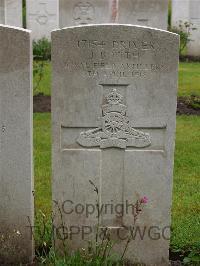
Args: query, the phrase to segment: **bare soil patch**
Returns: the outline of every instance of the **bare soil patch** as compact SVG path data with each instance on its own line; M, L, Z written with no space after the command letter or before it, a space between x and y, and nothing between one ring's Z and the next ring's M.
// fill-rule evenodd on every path
M177 114L180 115L200 115L200 107L196 104L192 101L194 101L192 97L180 97L178 98L177 107ZM51 96L46 96L42 94L37 94L39 95L34 96L34 109L33 107L35 114L36 112L40 113L51 112ZM195 97L199 100L200 97Z

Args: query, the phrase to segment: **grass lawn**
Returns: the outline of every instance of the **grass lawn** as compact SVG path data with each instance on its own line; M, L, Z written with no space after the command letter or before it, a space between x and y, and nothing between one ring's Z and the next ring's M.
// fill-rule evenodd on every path
M179 72L179 88L178 95L181 96L190 96L191 94L195 94L200 96L200 64L199 62L195 63L187 63L183 62L185 63L180 63ZM51 93L50 85L51 83L51 67L50 63L45 63L45 67L44 69L45 73L37 89L34 93L35 94L39 93L40 92L45 94L46 95L50 95ZM34 79L34 84L36 84L38 79L38 78L37 74Z
M193 245L195 243L200 242L200 169L200 117L196 116L179 116L177 119L176 148L175 153L174 184L173 195L172 224L172 233L171 244L175 247L181 247Z
M34 114L34 158L35 192L35 201L36 211L40 209L46 214L50 214L51 210L51 139L50 126L51 128L50 121L51 117L50 113L46 113L42 114Z
M178 116L177 121L176 150L175 157L174 185L173 196L172 229L171 245L175 248L182 248L194 245L200 238L200 204L200 163L199 165L200 158L199 154L200 148L200 117L194 116ZM51 149L50 122L51 114L34 114L34 149L35 171L35 197L36 213L40 209L48 215L51 213Z
M45 95L51 95L51 71L52 73L51 67L51 63L47 61L48 62L44 62L44 72L42 76L42 78L40 82L37 81L40 80L40 76L39 74L35 74L33 80L34 95L38 94L39 93L43 93ZM36 70L38 67L38 65L34 60L34 64L33 65Z
M181 62L179 68L179 88L178 95L181 96L186 96L194 94L200 96L200 63L189 63Z

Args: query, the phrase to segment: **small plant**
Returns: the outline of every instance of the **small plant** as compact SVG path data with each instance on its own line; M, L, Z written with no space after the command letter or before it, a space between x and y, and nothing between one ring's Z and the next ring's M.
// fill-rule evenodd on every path
M100 257L101 259L102 264L100 265L107 265L106 263L107 259L109 262L111 251L112 251L115 244L110 239L110 235L109 228L105 228L102 240L101 240L99 244L99 237L100 219L100 215L99 211L98 211L97 220L98 218L97 227L95 241L95 246L96 248L94 253L94 257ZM139 215L142 211L144 205L148 203L148 198L145 196L138 200L137 200L135 204L132 206L133 222L133 226L135 225ZM130 234L126 242L123 253L122 253L120 258L118 261L119 265L124 265L124 258L129 245L130 244L132 240L132 236L130 232L129 231ZM101 210L100 209L100 204L99 191L96 185L90 180L89 179L90 184L94 187L94 191L97 195L97 210Z
M44 70L46 63L45 61L34 61L33 64L33 75L34 79L33 88L34 95L37 94L38 90L39 87L44 76Z
M192 107L192 108L197 110L200 109L200 96L194 94L192 95L191 96L186 98L186 101L187 105Z
M36 251L36 255L39 256L47 256L48 253L52 245L52 221L40 210L37 215L36 214L35 221L34 232L33 237L35 240L36 245L38 248Z
M181 19L179 22L179 25L175 27L169 27L169 31L176 33L180 35L180 41L179 54L181 55L184 51L189 42L191 42L192 41L191 36L191 32L197 29L194 26L193 28L193 23L185 21L184 23Z
M135 225L139 215L142 211L143 206L148 203L148 198L145 196L139 200L138 199L133 207L133 225ZM121 257L121 261L123 261L125 254L129 245L132 240L132 238L131 233L127 240L124 250L124 251Z
M33 41L33 52L34 60L33 69L34 83L33 90L34 94L37 94L37 91L44 76L45 68L46 64L47 66L47 61L51 60L51 44L49 40L45 38L43 38L37 41Z
M99 265L111 265L115 260L115 264L117 262L115 258L115 255L113 256L114 258L112 258L111 252L114 245L114 244L110 239L110 233L108 228L107 227L103 229L103 234L100 240L100 202L99 191L96 185L90 180L89 181L89 182L92 186L96 194L96 198L97 214L97 222L95 238L95 243L94 248L92 242L88 242L88 250L89 258L93 260L94 262L97 258L100 263L102 263ZM86 258L88 257L87 253L85 253L84 256Z
M188 255L183 259L183 264L186 265L200 265L200 242L196 243L194 247L188 251Z
M98 187L89 179L89 183L91 184L96 195L97 219L97 223L95 232L95 241L87 241L87 246L85 249L83 248L71 254L68 249L68 237L65 236L71 233L66 226L63 216L62 208L59 206L58 202L54 201L54 203L57 209L56 213L60 216L59 219L61 222L61 226L58 227L62 230L58 233L54 225L55 215L51 217L51 221L47 220L45 215L41 212L39 214L36 219L37 223L36 223L34 235L36 234L36 242L39 247L36 253L37 255L37 260L40 264L49 265L76 265L83 266L81 265L94 266L120 266L127 265L125 260L124 260L128 247L132 240L131 230L127 237L124 248L121 255L119 254L115 254L114 250L115 242L111 240L111 233L109 227L102 228L100 224L100 217L101 211L99 191ZM135 202L132 206L133 224L134 226L140 213L141 213L144 206L149 200L145 196ZM62 247L62 256L56 251L55 242L55 236L58 239ZM53 245L50 243L53 242Z
M43 38L37 41L33 41L33 53L34 59L41 60L51 60L51 43L47 38Z

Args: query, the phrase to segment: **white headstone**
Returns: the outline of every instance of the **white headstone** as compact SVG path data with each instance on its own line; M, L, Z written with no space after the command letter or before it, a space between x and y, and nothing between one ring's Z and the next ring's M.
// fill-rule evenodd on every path
M60 0L60 27L62 28L67 26L71 26L89 24L114 23L128 24L132 24L149 26L163 29L167 30L168 0L160 0L162 1L154 0L89 0Z
M59 13L60 27L62 28L67 26L71 26L89 24L108 23L113 22L111 13L112 5L113 0L109 1L110 0L90 0L92 1L85 0L79 1L81 0L60 0L59 3L59 9L60 15Z
M190 21L195 29L196 30L192 31L191 40L193 40L189 43L188 48L188 54L190 54L196 56L200 56L200 1L196 0L191 0L190 3L190 11L189 9L190 15Z
M0 0L0 24L4 24L12 26L21 27L22 27L22 0Z
M152 27L167 30L168 22L168 0L119 0L119 18L118 22L120 23L127 24L132 24Z
M59 18L58 11L59 5L58 0L27 0L26 3L27 11L26 15L27 21L27 28L31 30L33 39L37 40L42 38L45 37L49 39L50 39L50 35L51 31L58 28L59 24Z
M142 212L137 223L141 230L146 230L143 241L139 236L129 245L126 255L128 259L152 265L168 265L170 213L172 188L173 162L176 113L176 104L179 39L178 35L159 30L128 25L109 25L93 25L68 28L52 32L53 89L52 96L53 143L53 200L58 203L53 207L56 214L55 227L59 231L63 224L69 229L68 234L67 246L72 250L82 247L86 244L85 240L91 239L94 234L94 228L97 223L97 211L87 217L86 210L80 210L88 204L96 205L96 196L89 182L90 179L98 188L99 192L100 206L122 204L126 205L127 200L131 205L145 195L149 198L149 202ZM133 216L130 210L124 213L122 217L115 212L103 210L100 219L100 227L108 227L115 235L117 242L115 249L122 255L128 235L128 227L133 225ZM56 233L57 247L61 244ZM84 235L84 226L88 226Z
M177 25L177 24L180 20L187 21L189 20L189 10L190 0L172 0L172 6L171 4L172 14L172 23L173 25Z
M192 24L191 28L195 28L197 29L191 31L190 41L187 48L187 54L189 55L196 56L200 56L200 5L200 1L198 0L172 0L172 26L178 26L180 21L182 21L182 23L187 22L193 23Z
M22 0L5 0L5 24L8 25L19 27L22 27Z
M32 141L32 89L31 85L32 79L32 62L31 57L32 51L29 31L0 25L0 81L0 174L0 265L10 265L11 262L17 265L21 262L27 263L32 261L33 253L33 244L30 225L33 225L33 172Z

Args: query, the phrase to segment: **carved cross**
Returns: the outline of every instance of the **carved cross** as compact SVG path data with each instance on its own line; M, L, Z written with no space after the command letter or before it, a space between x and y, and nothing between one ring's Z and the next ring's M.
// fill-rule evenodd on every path
M164 156L164 150L163 145L166 126L161 126L134 128L134 121L130 121L128 115L129 106L127 106L125 93L129 84L100 84L103 88L103 94L102 103L100 103L101 111L101 116L99 119L99 127L89 128L75 128L71 129L62 125L61 130L61 146L63 151L68 150L77 150L85 152L89 151L91 155L92 152L99 153L99 159L100 163L99 168L100 200L100 204L106 204L111 201L116 204L120 204L125 202L126 198L124 198L124 187L125 177L124 168L125 158L133 152L143 150L162 153ZM101 216L101 225L106 228L107 226L113 230L123 227L127 222L121 217L116 217L114 219L110 213L103 213ZM108 193L107 187L112 187L113 189ZM113 187L113 180L115 184Z

